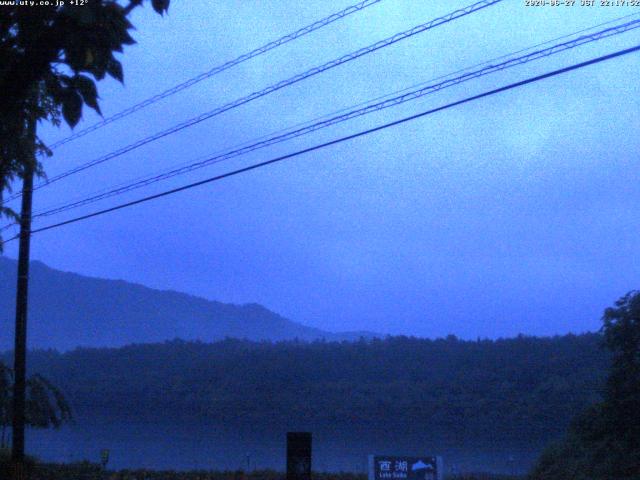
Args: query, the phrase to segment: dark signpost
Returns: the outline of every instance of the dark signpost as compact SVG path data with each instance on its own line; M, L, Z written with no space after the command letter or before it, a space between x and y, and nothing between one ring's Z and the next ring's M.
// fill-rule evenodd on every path
M312 441L312 436L310 432L287 432L287 453L286 480L311 480L311 463Z
M100 451L101 463L103 470L105 470L109 460L110 455L110 451L108 449L104 449Z
M383 455L369 455L368 480L443 480L443 466L441 457L432 456L416 457Z

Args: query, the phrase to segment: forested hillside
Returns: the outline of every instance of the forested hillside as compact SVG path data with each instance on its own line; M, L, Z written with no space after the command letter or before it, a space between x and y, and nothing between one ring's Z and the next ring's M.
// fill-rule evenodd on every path
M379 430L426 430L460 440L467 439L511 442L544 441L562 433L573 415L598 399L608 362L607 353L600 348L598 334L549 338L521 337L503 340L460 341L453 337L431 340L401 337L351 343L314 342L257 343L237 340L227 340L211 344L177 341L160 344L134 345L116 349L77 349L71 352L37 351L30 354L30 369L43 374L64 391L81 419L91 417L166 422L248 423L258 429L331 427L337 429L363 427Z

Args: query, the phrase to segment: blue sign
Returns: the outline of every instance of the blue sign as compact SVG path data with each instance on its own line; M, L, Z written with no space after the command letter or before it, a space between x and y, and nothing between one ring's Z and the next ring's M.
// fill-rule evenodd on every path
M406 456L376 455L369 455L369 476L368 480L443 480L443 471L442 458L435 456L412 457Z

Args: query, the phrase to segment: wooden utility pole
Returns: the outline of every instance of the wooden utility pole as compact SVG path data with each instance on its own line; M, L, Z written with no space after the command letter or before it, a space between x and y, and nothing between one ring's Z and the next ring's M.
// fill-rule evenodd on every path
M12 456L13 480L22 480L26 478L24 461L25 453L25 405L26 383L26 350L29 270L33 183L35 165L35 121L32 117L27 126L25 139L20 149L21 160L24 167L20 228L16 304L14 366L13 410L12 429Z

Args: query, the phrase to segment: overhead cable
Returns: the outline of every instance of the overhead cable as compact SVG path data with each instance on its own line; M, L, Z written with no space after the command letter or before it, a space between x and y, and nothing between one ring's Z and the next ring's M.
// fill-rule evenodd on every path
M399 105L474 79L513 67L551 56L589 43L594 42L635 29L640 28L640 19L628 22L543 49L535 51L495 64L490 63L484 67L443 81L418 88L403 94L348 111L342 114L281 134L273 136L261 141L198 161L154 176L145 178L110 190L34 214L33 218L46 217L86 205L147 186L152 184L233 158L295 138L365 115Z
M35 191L62 179L113 159L155 141L190 127L235 108L321 73L421 33L501 2L503 0L483 0L407 30L318 66L246 96L233 101L215 109L192 118L163 131L142 139L89 162L52 177L45 182L34 186ZM20 197L21 191L7 198L3 204Z
M262 46L200 74L119 112L52 144L49 148L54 149L79 138L128 116L161 100L191 87L226 70L308 34L332 23L380 2L381 0L364 0L312 23L296 31L283 36Z
M334 145L409 122L432 114L484 98L553 77L626 55L640 51L640 45L632 47L555 70L478 94L435 108L375 127L284 155L186 185L94 212L40 228L32 230L32 234L41 232L82 221L170 195L244 173ZM2 243L6 243L20 237L15 236Z

